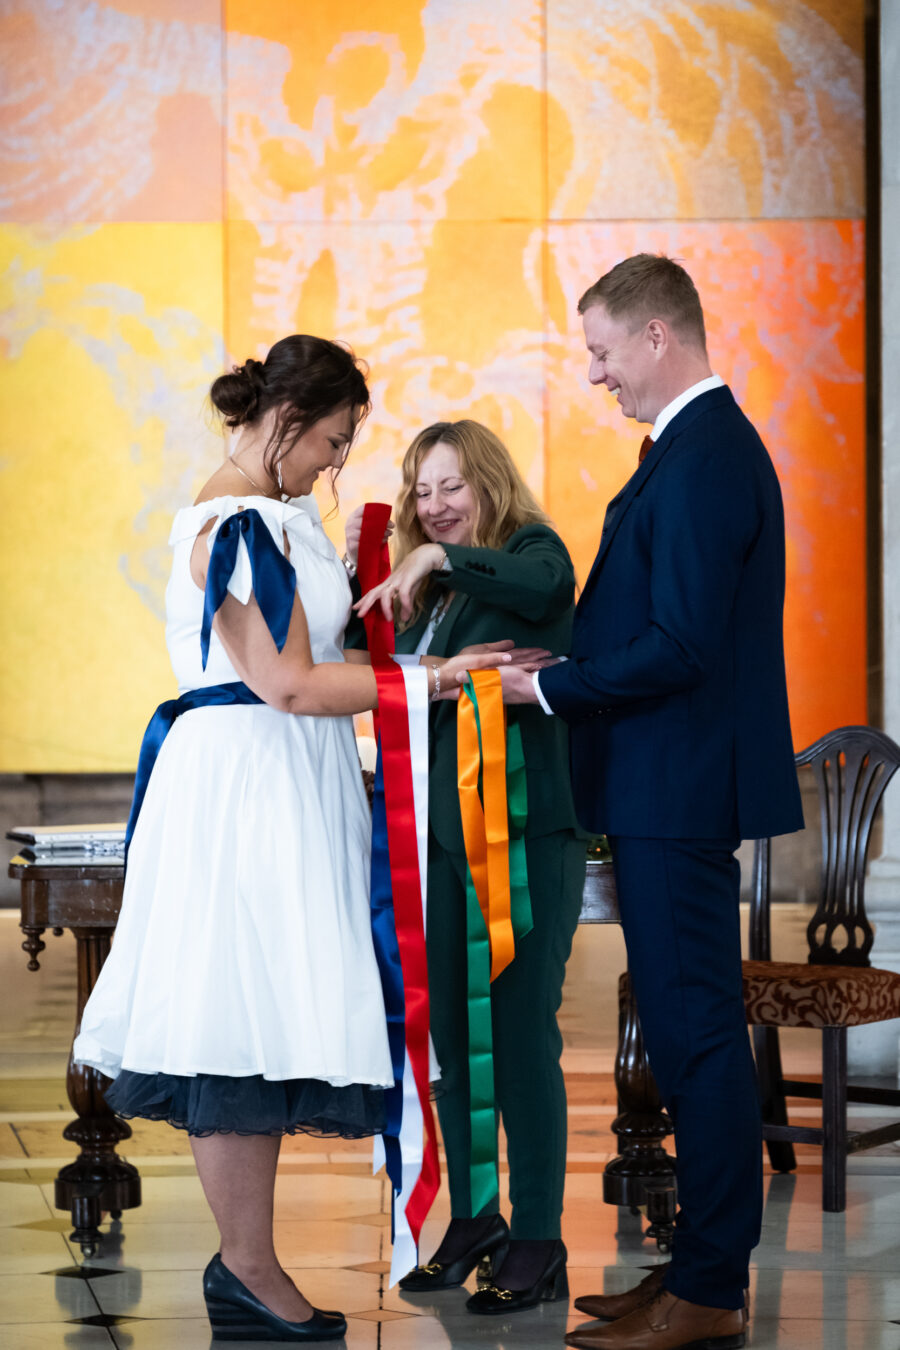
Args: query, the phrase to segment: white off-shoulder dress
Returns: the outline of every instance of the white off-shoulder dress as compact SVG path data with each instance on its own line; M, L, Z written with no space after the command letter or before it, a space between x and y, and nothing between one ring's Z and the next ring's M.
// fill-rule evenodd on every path
M167 1120L196 1134L222 1130L269 1134L297 1130L353 1135L377 1132L383 1121L382 1089L393 1082L381 985L371 938L369 902L370 819L350 717L294 716L263 704L198 707L178 717L160 749L132 840L122 908L111 951L84 1011L74 1057L117 1079L106 1096L117 1113ZM256 510L282 554L286 537L315 661L342 662L341 643L352 600L346 573L324 530L312 497L285 504L254 496L217 498L177 512L170 537L174 555L167 595L167 644L180 692L240 680L214 631L204 671L200 643L204 596L190 576L190 555L199 530L213 517L210 550L221 523L243 508ZM252 592L250 560L242 538L228 589L244 604Z

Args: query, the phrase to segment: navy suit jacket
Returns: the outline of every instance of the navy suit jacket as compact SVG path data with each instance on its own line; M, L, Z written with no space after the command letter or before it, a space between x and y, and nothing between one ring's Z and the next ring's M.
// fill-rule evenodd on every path
M540 673L540 690L554 711L569 723L573 788L579 820L588 831L630 836L670 838L758 838L803 828L788 711L783 648L785 557L783 506L777 477L764 445L726 387L697 396L672 419L620 495L609 506L599 550L575 613L571 659Z

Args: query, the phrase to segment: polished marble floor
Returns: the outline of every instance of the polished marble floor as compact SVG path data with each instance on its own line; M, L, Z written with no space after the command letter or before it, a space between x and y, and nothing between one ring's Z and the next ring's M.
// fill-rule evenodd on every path
M210 1337L200 1292L200 1273L217 1243L184 1137L163 1125L139 1124L122 1152L140 1168L144 1203L117 1223L105 1222L103 1250L87 1263L69 1242L69 1216L53 1208L53 1176L76 1152L60 1135L71 1116L63 1085L75 999L72 937L48 938L39 973L27 973L14 912L0 913L0 1345L5 1350L55 1350L59 1347L149 1350L209 1350ZM285 1141L277 1185L277 1244L283 1263L316 1304L346 1310L350 1350L558 1348L565 1330L583 1321L562 1302L509 1318L477 1319L464 1312L465 1291L449 1291L439 1299L413 1298L387 1288L389 1224L386 1183L370 1174L370 1145L298 1138ZM900 1350L900 1150L888 1148L851 1160L846 1214L821 1215L818 1153L802 1149L796 1175L767 1177L763 1241L755 1254L751 1288L751 1344L755 1350ZM577 935L562 1014L570 1105L569 1171L564 1229L572 1294L627 1289L659 1256L642 1234L642 1218L601 1203L602 1168L611 1155L612 1081L615 981L624 961L621 936L615 927L582 927ZM778 954L797 954L806 915L793 906L776 915ZM792 1072L815 1071L815 1046L802 1032L785 1040L785 1057ZM425 1232L424 1251L437 1240L448 1213L443 1190ZM816 1110L800 1104L797 1118Z

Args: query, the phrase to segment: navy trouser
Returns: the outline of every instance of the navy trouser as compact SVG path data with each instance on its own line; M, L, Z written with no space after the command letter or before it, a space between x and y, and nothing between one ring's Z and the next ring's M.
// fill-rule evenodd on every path
M728 1309L742 1307L751 1251L759 1241L762 1209L762 1152L760 1105L742 998L739 910L740 869L734 855L739 839L664 839L617 836L610 839L620 910L630 970L648 1057L663 1101L674 1123L679 1207L671 1266L664 1283L671 1292L694 1303Z

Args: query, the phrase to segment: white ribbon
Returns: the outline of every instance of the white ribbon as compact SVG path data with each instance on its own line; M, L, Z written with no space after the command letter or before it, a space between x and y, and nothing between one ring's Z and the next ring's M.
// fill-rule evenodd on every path
M394 1237L389 1284L390 1288L417 1264L418 1254L406 1214L406 1207L421 1173L423 1159L424 1119L408 1054L404 1060L402 1114L399 1140L402 1164L402 1186L399 1196L392 1196L394 1223ZM428 713L429 709L427 670L418 663L418 657L395 657L402 670L406 691L409 722L409 732L423 924L426 920L427 895L428 797ZM378 1173L385 1161L383 1139L376 1135L373 1150L373 1170ZM439 1076L439 1068L429 1034L429 1076L433 1082Z

